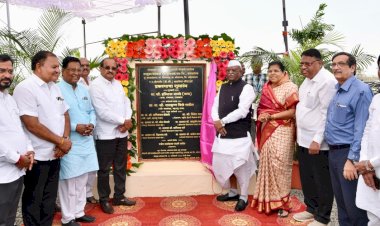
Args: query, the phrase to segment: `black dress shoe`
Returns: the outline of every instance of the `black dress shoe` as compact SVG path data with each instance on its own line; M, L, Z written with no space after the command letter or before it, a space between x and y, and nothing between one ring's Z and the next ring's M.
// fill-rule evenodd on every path
M90 223L95 221L96 219L95 217L88 215L84 215L84 216L77 218L76 219L77 222Z
M236 212L237 211L241 211L245 210L246 207L248 203L241 199L240 198L235 207Z
M92 197L87 197L86 199L87 203L95 204L99 202L98 200L93 197L95 196L90 196Z
M113 205L117 205L115 206L121 205L128 206L132 206L136 204L136 201L127 199L125 196L123 199L113 199Z
M70 221L69 222L64 224L63 222L62 225L63 226L79 226L81 225L74 220L72 220Z
M239 199L239 195L237 195L230 197L228 193L225 194L217 196L217 201L225 202L226 201L238 201Z
M103 212L109 214L113 214L114 212L114 210L111 204L107 202L100 202L100 205Z

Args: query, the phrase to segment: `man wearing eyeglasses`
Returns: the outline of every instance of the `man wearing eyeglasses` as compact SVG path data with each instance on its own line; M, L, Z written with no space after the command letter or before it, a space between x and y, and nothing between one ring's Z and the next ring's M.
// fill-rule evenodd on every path
M297 131L298 155L303 195L304 193L304 202L307 208L304 212L297 213L292 217L297 221L303 222L310 220L315 220L307 225L311 226L326 225L330 222L330 217L333 201L333 193L330 178L328 163L329 148L323 136L325 128L326 120L327 108L335 92L335 86L337 82L332 73L324 68L321 53L316 49L308 49L301 54L301 62L300 64L301 72L305 78L299 89L299 102L296 109Z
M367 225L368 219L365 211L359 208L355 205L355 201L358 179L358 172L354 164L359 161L361 150L361 142L365 125L368 118L369 113L368 109L372 99L372 92L369 86L356 78L355 74L356 70L356 58L347 52L340 52L333 56L331 65L333 73L338 82L336 86L336 92L328 107L325 134L326 141L329 146L329 166L332 185L338 208L339 225Z
M120 82L114 79L117 69L117 64L115 60L110 58L105 58L100 65L100 70L101 76L97 77L90 85L90 95L96 112L97 120L97 126L95 131L96 147L99 162L98 181L98 186L99 199L102 210L106 213L111 214L115 211L109 201L110 190L109 181L110 168L113 164L113 174L115 183L113 201L113 205L123 205L130 206L135 205L135 201L127 199L124 195L125 191L126 171L126 163L128 131L132 126L131 116L132 116L131 102L126 95Z
M78 83L81 68L80 59L68 56L64 58L62 62L62 80L58 85L66 102L70 107L69 111L71 132L70 137L72 144L71 150L68 154L61 158L61 164L59 186L59 197L62 211L62 225L67 226L75 226L80 225L76 222L81 222L90 223L95 221L95 217L85 215L84 210L86 203L86 185L89 173L97 172L98 168L98 162L92 133L96 122L95 111L91 103L90 96L87 89L82 85Z
M21 194L23 185L23 179L25 174L25 170L31 170L34 162L34 155L33 148L29 139L24 132L19 116L19 110L12 96L8 94L8 88L11 86L13 78L13 61L10 56L1 53L0 58L0 111L0 130L1 134L0 139L0 219L0 225L14 225L17 209Z

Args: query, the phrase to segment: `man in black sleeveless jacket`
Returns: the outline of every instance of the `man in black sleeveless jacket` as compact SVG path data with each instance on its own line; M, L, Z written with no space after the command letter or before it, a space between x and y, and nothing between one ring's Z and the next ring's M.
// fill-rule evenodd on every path
M223 84L219 92L214 101L212 112L212 117L217 134L212 150L213 154L213 166L214 174L219 184L225 189L229 189L228 193L217 197L217 201L229 201L234 200L239 201L235 207L235 211L241 211L246 208L248 196L248 188L251 176L253 175L257 167L254 159L253 146L250 133L251 121L251 106L256 96L253 88L241 79L242 72L241 64L235 60L231 60L228 65L227 72L228 83ZM240 196L235 185L230 182L230 178L233 174L235 176L240 187Z

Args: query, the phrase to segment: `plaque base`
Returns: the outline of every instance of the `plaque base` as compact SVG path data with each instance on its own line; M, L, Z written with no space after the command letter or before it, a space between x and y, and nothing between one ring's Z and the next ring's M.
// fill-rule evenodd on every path
M181 196L204 195L209 195L220 194L224 192L220 186L216 181L209 170L198 161L180 160L173 160L169 161L152 161L144 162L136 172L127 177L126 184L126 197L158 197ZM249 189L249 194L253 194L255 181L257 179L253 175ZM113 194L113 178L110 178L111 190L111 197Z

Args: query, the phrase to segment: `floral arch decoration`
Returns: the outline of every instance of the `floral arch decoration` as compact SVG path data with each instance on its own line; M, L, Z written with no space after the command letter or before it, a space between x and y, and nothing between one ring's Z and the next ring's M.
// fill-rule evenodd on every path
M238 54L239 48L235 46L235 41L231 37L224 33L220 35L211 36L207 35L201 35L197 37L179 35L176 37L170 35L152 36L147 36L143 35L139 36L124 35L117 39L109 39L104 42L105 48L104 54L111 58L115 59L118 65L117 73L115 79L120 81L127 96L133 102L135 98L134 93L136 88L133 74L134 68L129 66L129 61L152 60L150 61L161 60L165 62L170 61L174 63L182 63L194 60L203 60L213 62L217 65L217 78L216 82L217 90L226 81L226 71L229 61L234 59ZM131 163L131 156L137 158L136 141L136 137L132 132L129 140L127 173L134 172L132 169L134 167L138 168L141 163ZM136 123L134 119L132 131L136 129Z

